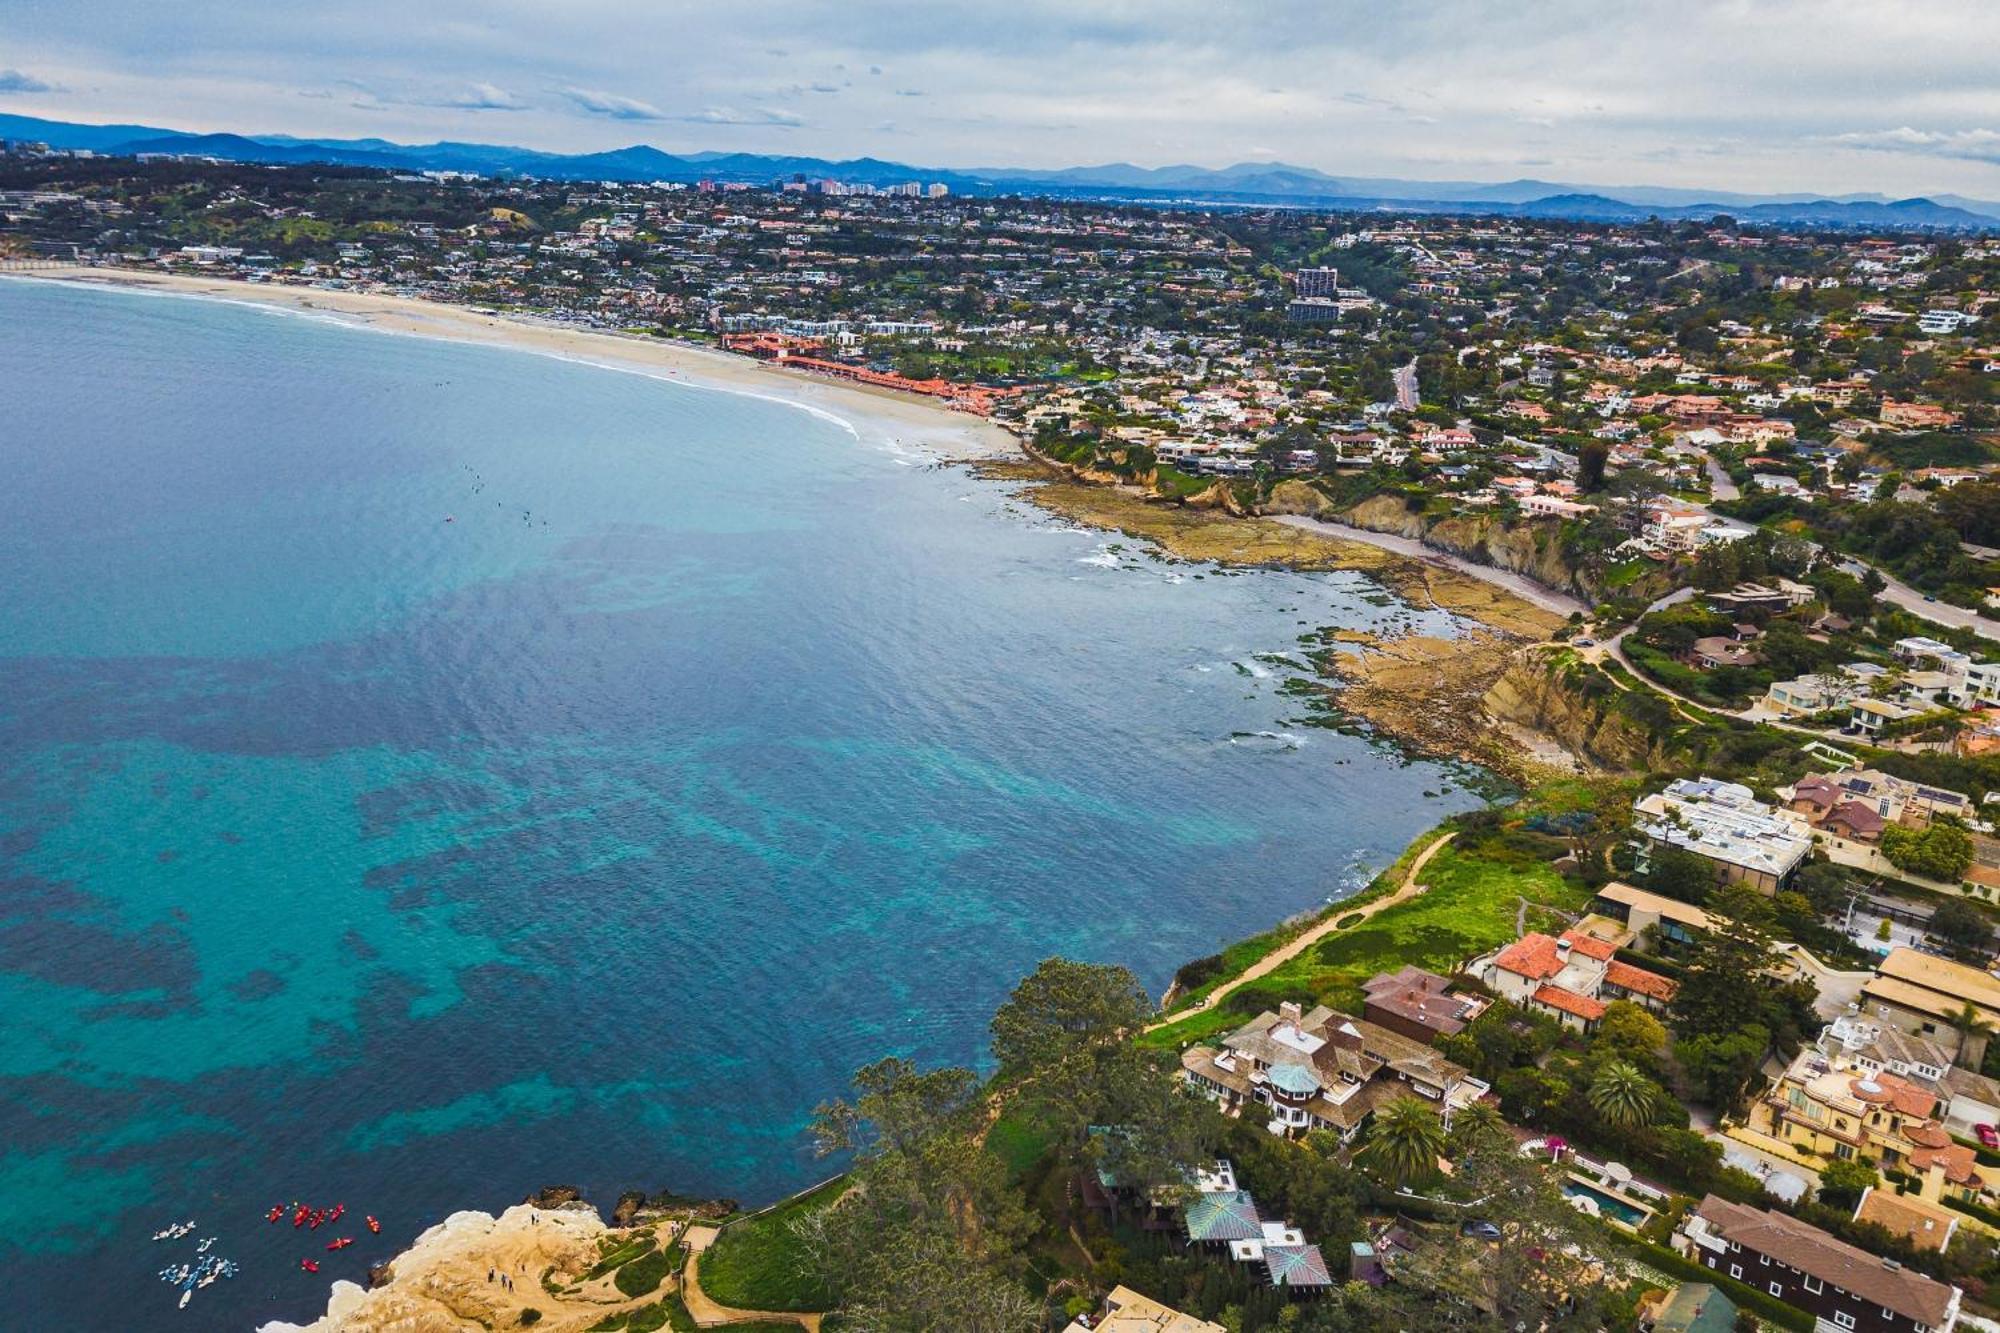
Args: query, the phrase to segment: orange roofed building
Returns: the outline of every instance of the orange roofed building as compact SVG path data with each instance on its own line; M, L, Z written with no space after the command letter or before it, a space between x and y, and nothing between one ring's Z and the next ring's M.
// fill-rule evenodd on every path
M1678 990L1674 980L1618 960L1615 946L1605 940L1572 929L1557 937L1532 932L1473 962L1467 971L1512 1004L1552 1015L1567 1026L1585 1033L1594 1028L1612 1001L1627 1000L1653 1011L1663 1011Z

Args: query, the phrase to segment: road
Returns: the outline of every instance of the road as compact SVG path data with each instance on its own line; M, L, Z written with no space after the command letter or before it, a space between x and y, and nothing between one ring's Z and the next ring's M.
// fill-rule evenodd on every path
M1952 628L1968 629L1983 638L2000 642L2000 622L1966 609L1932 599L1877 567L1876 572L1886 585L1880 599L1923 619ZM1738 491L1711 457L1707 462L1714 501L1734 499ZM1838 568L1857 577L1862 576L1871 566L1855 557L1840 555ZM1748 530L1752 525L1725 515L1713 514L1706 505L1693 505L1719 522ZM1720 488L1728 484L1727 494Z
M1925 595L1877 567L1876 572L1886 585L1880 599L1921 618L1953 628L1968 629L1986 639L2000 641L2000 623L1967 609L1929 599ZM1859 577L1871 567L1857 559L1844 556L1839 567L1844 571Z
M1411 362L1393 372L1393 378L1396 394L1396 405L1399 410L1414 411L1420 404L1420 399L1417 378L1417 361L1413 358Z
M1733 481L1726 470L1712 454L1705 454L1705 465L1710 484L1711 498L1716 501L1732 501L1740 498L1740 489Z

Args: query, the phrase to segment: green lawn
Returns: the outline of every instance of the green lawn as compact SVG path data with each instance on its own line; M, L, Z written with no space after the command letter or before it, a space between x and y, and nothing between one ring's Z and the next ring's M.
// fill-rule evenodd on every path
M700 1260L700 1288L718 1303L744 1309L779 1311L822 1311L831 1307L831 1298L810 1270L803 1252L789 1225L793 1218L811 1210L831 1205L848 1186L845 1177L726 1228Z
M1556 924L1553 915L1535 907L1577 910L1588 900L1588 892L1567 882L1548 865L1495 844L1464 848L1455 843L1436 854L1420 878L1431 887L1421 897L1380 912L1354 929L1338 931L1252 985L1259 997L1280 992L1313 997L1347 1012L1359 1012L1361 983L1372 975L1412 964L1442 973L1451 972L1469 958L1511 940L1521 898L1531 903L1527 924L1531 930ZM1143 1044L1170 1049L1217 1035L1243 1023L1251 1015L1231 1007L1227 997L1223 1003L1142 1038ZM1556 804L1583 804L1584 790L1572 789L1558 794Z
M1588 900L1587 892L1568 883L1545 862L1464 852L1454 843L1432 859L1421 878L1431 887L1422 897L1380 913L1353 930L1336 933L1272 975L1304 981L1324 1000L1344 1009L1359 1009L1361 983L1377 973L1412 964L1440 973L1450 973L1470 958L1512 939L1520 900L1574 910ZM1547 924L1546 914L1529 911L1529 925Z

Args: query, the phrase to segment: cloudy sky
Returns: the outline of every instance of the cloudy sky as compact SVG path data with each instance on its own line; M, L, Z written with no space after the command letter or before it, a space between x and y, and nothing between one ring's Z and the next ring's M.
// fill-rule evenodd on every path
M1526 176L1604 185L1647 183L1767 191L2000 194L2000 7L1991 0L1677 0L1626 5L1612 0L1263 0L933 0L919 4L850 0L176 0L0 0L0 111L86 121L133 121L172 128L424 141L450 137L574 152L646 141L671 151L738 150L884 158L949 167L1282 160L1343 174L1494 180Z

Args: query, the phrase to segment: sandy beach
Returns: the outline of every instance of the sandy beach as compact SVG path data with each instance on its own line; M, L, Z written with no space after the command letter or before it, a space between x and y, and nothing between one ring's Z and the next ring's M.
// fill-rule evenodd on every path
M862 438L919 449L948 459L1005 457L1019 453L1015 438L999 425L919 397L787 371L736 354L631 334L577 328L551 319L515 313L487 313L464 306L389 294L327 289L147 270L79 267L0 275L22 281L54 281L126 287L174 295L233 301L303 312L389 333L513 348L715 390L751 394L806 409L841 421Z

